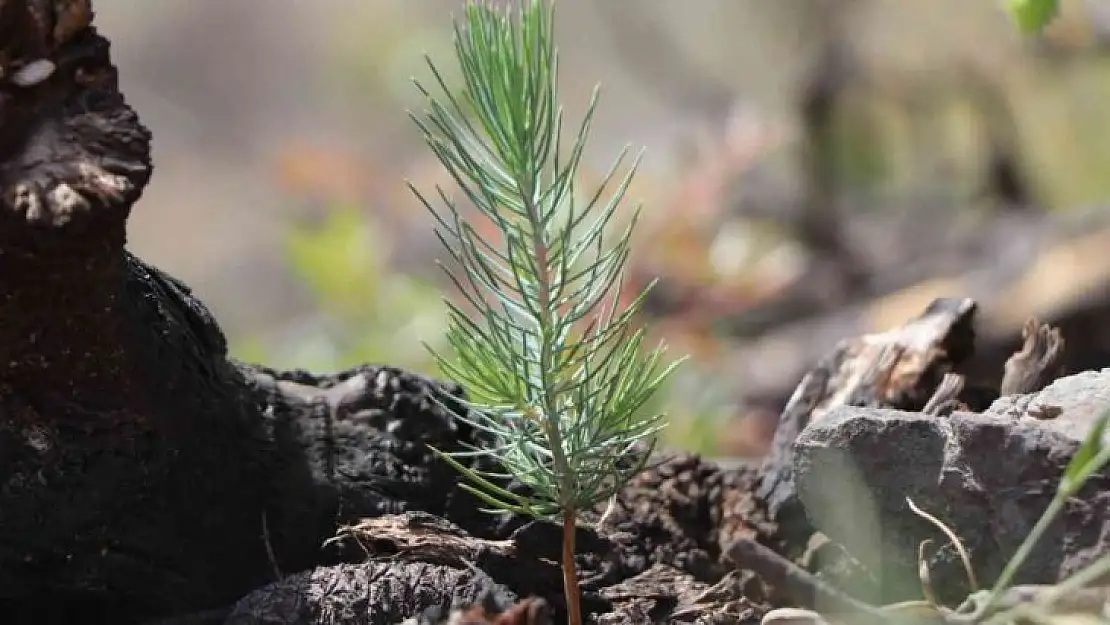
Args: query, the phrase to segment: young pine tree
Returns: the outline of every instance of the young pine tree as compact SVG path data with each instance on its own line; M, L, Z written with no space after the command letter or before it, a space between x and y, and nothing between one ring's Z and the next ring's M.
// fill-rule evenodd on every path
M596 102L597 90L570 145L564 145L562 110L557 101L558 57L554 41L552 5L542 0L524 0L516 10L469 1L462 20L455 24L455 51L462 79L462 88L450 88L432 60L427 60L440 95L435 97L417 81L428 108L414 118L426 141L476 211L495 226L496 237L484 236L443 189L436 189L439 207L413 187L415 193L435 218L438 235L452 261L447 273L469 306L469 313L450 301L447 337L454 357L433 353L445 374L466 386L468 413L459 417L487 434L492 446L443 456L465 477L468 489L498 511L561 519L564 530L562 559L568 616L573 625L581 622L574 538L577 513L609 499L646 464L656 434L664 425L663 414L642 414L641 408L678 363L663 364L664 345L644 350L644 332L631 326L647 291L621 310L619 300L632 231L640 210L636 207L623 229L615 219L637 164L632 164L610 195L605 193L627 155L622 151L598 190L582 199L576 180ZM516 495L495 484L502 477L464 467L460 456L487 456L532 490L529 496Z

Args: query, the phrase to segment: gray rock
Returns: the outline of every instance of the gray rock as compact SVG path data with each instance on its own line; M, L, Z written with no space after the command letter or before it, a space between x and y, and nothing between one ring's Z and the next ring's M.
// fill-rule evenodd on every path
M1062 378L1037 394L999 398L985 414L956 413L946 418L889 410L841 407L805 429L796 440L794 467L799 497L811 521L826 535L842 544L878 576L884 596L893 600L920 596L916 559L920 542L931 538L933 545L925 550L934 587L943 599L957 600L967 592L966 578L953 548L937 529L911 512L906 497L953 529L968 549L980 586L990 586L1047 507L1068 462L1098 416L1110 406L1110 369ZM1090 481L1053 524L1017 576L1016 583L1053 583L1110 550L1110 479L1106 471ZM1056 418L1037 418L1057 411L1040 407L1060 407Z
M1020 415L1026 415L1023 420L1032 419L1048 430L1060 433L1069 438L1078 441L1084 440L1094 422L1102 413L1110 408L1110 368L1100 371L1088 371L1058 379L1040 392L1027 395L1013 395L1000 398L993 403L985 414L1013 418ZM1062 410L1055 418L1039 419L1027 415L1038 407L1055 406Z

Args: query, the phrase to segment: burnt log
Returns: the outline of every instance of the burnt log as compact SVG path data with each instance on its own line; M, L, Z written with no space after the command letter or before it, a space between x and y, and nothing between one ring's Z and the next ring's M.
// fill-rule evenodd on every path
M268 370L231 361L220 327L185 285L126 251L126 218L151 176L150 134L120 92L107 41L91 24L93 10L85 0L0 0L0 503L0 619L4 622L127 622L224 607L281 574L308 569L329 559L320 546L340 524L373 515L415 508L446 516L481 535L496 527L455 484L451 470L432 456L428 443L449 449L474 438L431 398L462 394L459 388L389 367L365 366L330 377Z

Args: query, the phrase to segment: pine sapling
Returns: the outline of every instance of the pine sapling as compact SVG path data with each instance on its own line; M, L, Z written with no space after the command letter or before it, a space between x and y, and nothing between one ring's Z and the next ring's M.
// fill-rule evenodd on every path
M557 99L558 57L553 37L554 6L543 0L522 0L522 6L501 8L470 0L454 30L454 47L463 85L451 89L431 58L428 63L439 97L414 80L428 108L412 116L426 141L475 211L493 226L495 237L464 216L464 208L437 186L436 203L411 188L434 217L437 234L451 260L444 268L466 303L459 306L449 300L447 339L454 357L432 352L443 372L467 388L466 414L456 416L486 435L490 446L440 454L464 476L464 487L491 506L490 511L562 520L564 587L570 623L581 623L580 597L574 559L576 514L608 500L645 466L664 421L663 414L644 414L645 403L680 362L663 363L664 344L646 350L644 332L632 325L650 285L625 307L620 301L632 232L640 212L637 206L626 221L615 219L640 158L636 158L610 193L606 192L625 162L628 150L623 150L595 193L580 195L577 177L598 94L596 89L570 146L562 139L563 113ZM510 475L529 487L529 495L518 495L497 485ZM485 473L467 461L485 456L506 472Z

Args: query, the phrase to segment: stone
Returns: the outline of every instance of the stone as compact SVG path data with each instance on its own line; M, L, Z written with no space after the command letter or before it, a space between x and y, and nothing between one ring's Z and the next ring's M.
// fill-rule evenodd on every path
M955 550L937 528L912 512L906 498L953 529L970 553L974 573L981 587L992 583L1050 504L1066 466L1098 417L1110 407L1110 369L1061 378L1036 394L1003 396L982 413L955 412L944 418L902 411L842 406L804 430L796 439L794 464L799 498L810 520L823 534L842 544L876 575L888 601L921 597L917 571L918 546L923 540L933 541L925 550L933 588L942 599L958 602L970 588ZM1015 584L1055 583L1110 550L1110 478L1106 471L1093 477L1067 505L1020 569Z

